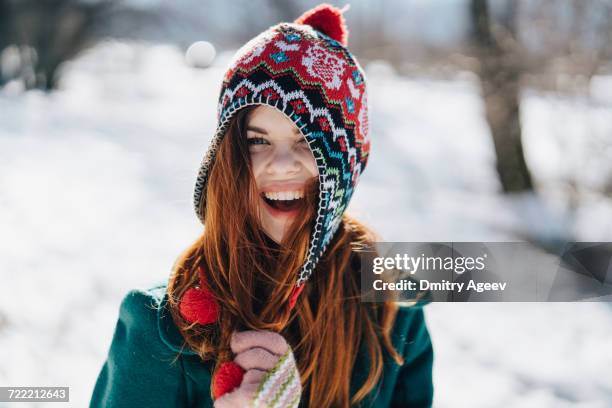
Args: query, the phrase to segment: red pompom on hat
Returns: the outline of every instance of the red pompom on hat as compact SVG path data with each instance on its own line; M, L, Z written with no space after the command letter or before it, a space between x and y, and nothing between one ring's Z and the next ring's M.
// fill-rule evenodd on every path
M307 11L294 21L294 23L308 25L321 32L342 44L344 46L348 46L348 31L345 20L342 13L348 9L346 5L343 9L339 9L329 4L323 3Z
M220 311L219 305L213 295L205 285L205 281L202 280L204 275L201 267L199 268L200 276L200 287L194 287L190 288L186 291L181 299L179 306L180 315L186 320L192 323L196 323L204 325L214 323L218 320Z
M216 400L227 392L231 392L235 388L240 386L245 372L244 369L234 362L224 362L218 368L213 378L212 387L213 398Z

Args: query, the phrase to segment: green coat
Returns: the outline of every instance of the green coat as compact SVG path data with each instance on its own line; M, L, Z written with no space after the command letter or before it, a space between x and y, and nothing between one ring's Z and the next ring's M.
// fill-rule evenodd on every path
M211 362L202 362L195 353L187 349L181 350L182 338L167 309L167 297L165 283L145 291L133 290L126 295L121 304L118 320L107 359L100 371L89 407L117 408L121 407L134 408L213 407L210 395ZM400 306L392 335L392 341L397 350L403 353L405 364L400 367L384 352L384 370L378 389L374 389L360 407L431 407L433 394L432 374L433 350L421 307ZM351 379L351 393L355 392L367 376L365 358L358 358Z

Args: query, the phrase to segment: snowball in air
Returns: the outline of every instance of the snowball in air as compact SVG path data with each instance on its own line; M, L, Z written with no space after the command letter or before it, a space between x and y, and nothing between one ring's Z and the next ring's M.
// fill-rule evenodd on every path
M205 68L209 67L212 63L215 57L216 53L214 46L210 43L206 41L198 41L189 46L186 52L186 60L187 64L193 67L200 68Z

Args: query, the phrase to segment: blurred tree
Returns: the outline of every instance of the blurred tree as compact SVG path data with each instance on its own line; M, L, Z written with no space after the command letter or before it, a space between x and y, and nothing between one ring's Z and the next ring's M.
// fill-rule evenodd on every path
M516 25L517 3L512 1L506 3L506 8L499 24L494 23L490 15L487 0L471 0L470 9L473 31L473 39L479 64L475 71L479 75L486 113L486 117L493 139L497 161L496 166L504 192L519 192L533 189L532 179L524 158L521 137L520 110L520 81L522 72L520 52L516 38Z
M10 37L9 39L10 32L9 28L10 18L10 9L9 0L0 0L0 86L4 85L5 81L3 73L2 64L2 52L6 47L10 45Z
M9 44L10 44L9 39L9 35L10 33L8 28L9 26L9 19L10 7L9 0L0 0L0 51Z
M527 74L522 86L531 88L551 90L564 94L577 94L588 95L591 88L590 80L598 75L611 73L612 67L612 3L608 0L591 0L587 2L580 0L567 0L562 2L553 0L520 1L519 27L518 34L524 50L524 58Z
M5 80L2 71L2 51L7 45L7 35L6 31L7 21L7 5L5 0L0 0L0 88L5 84Z
M26 88L36 88L47 90L56 89L58 78L57 71L62 63L72 58L95 42L98 30L107 23L116 2L112 0L91 1L67 0L47 0L43 1L31 0L0 0L0 50L11 44L17 45L21 52L21 71Z

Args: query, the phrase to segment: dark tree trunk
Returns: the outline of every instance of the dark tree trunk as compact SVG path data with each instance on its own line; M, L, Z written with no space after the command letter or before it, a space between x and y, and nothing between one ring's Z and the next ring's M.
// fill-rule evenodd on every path
M2 52L5 48L11 44L10 34L11 30L10 26L11 22L10 18L11 12L9 0L0 0L0 57ZM2 70L0 72L0 87L6 83L7 78L4 78Z
M58 83L58 70L63 63L73 58L97 40L96 33L109 19L116 5L116 0L107 0L94 3L88 3L77 0L22 0L15 2L0 0L0 51L5 45L15 44L21 48L21 75L27 89L36 88L48 91L56 88ZM29 58L30 54L34 55L31 50L35 51L35 58Z
M493 139L497 161L496 167L504 192L519 192L533 189L532 179L526 164L521 141L520 100L521 60L517 52L515 31L516 15L516 3L511 0L499 27L493 27L486 0L471 0L470 8L473 28L473 39L480 64L477 73L480 79L487 120Z

